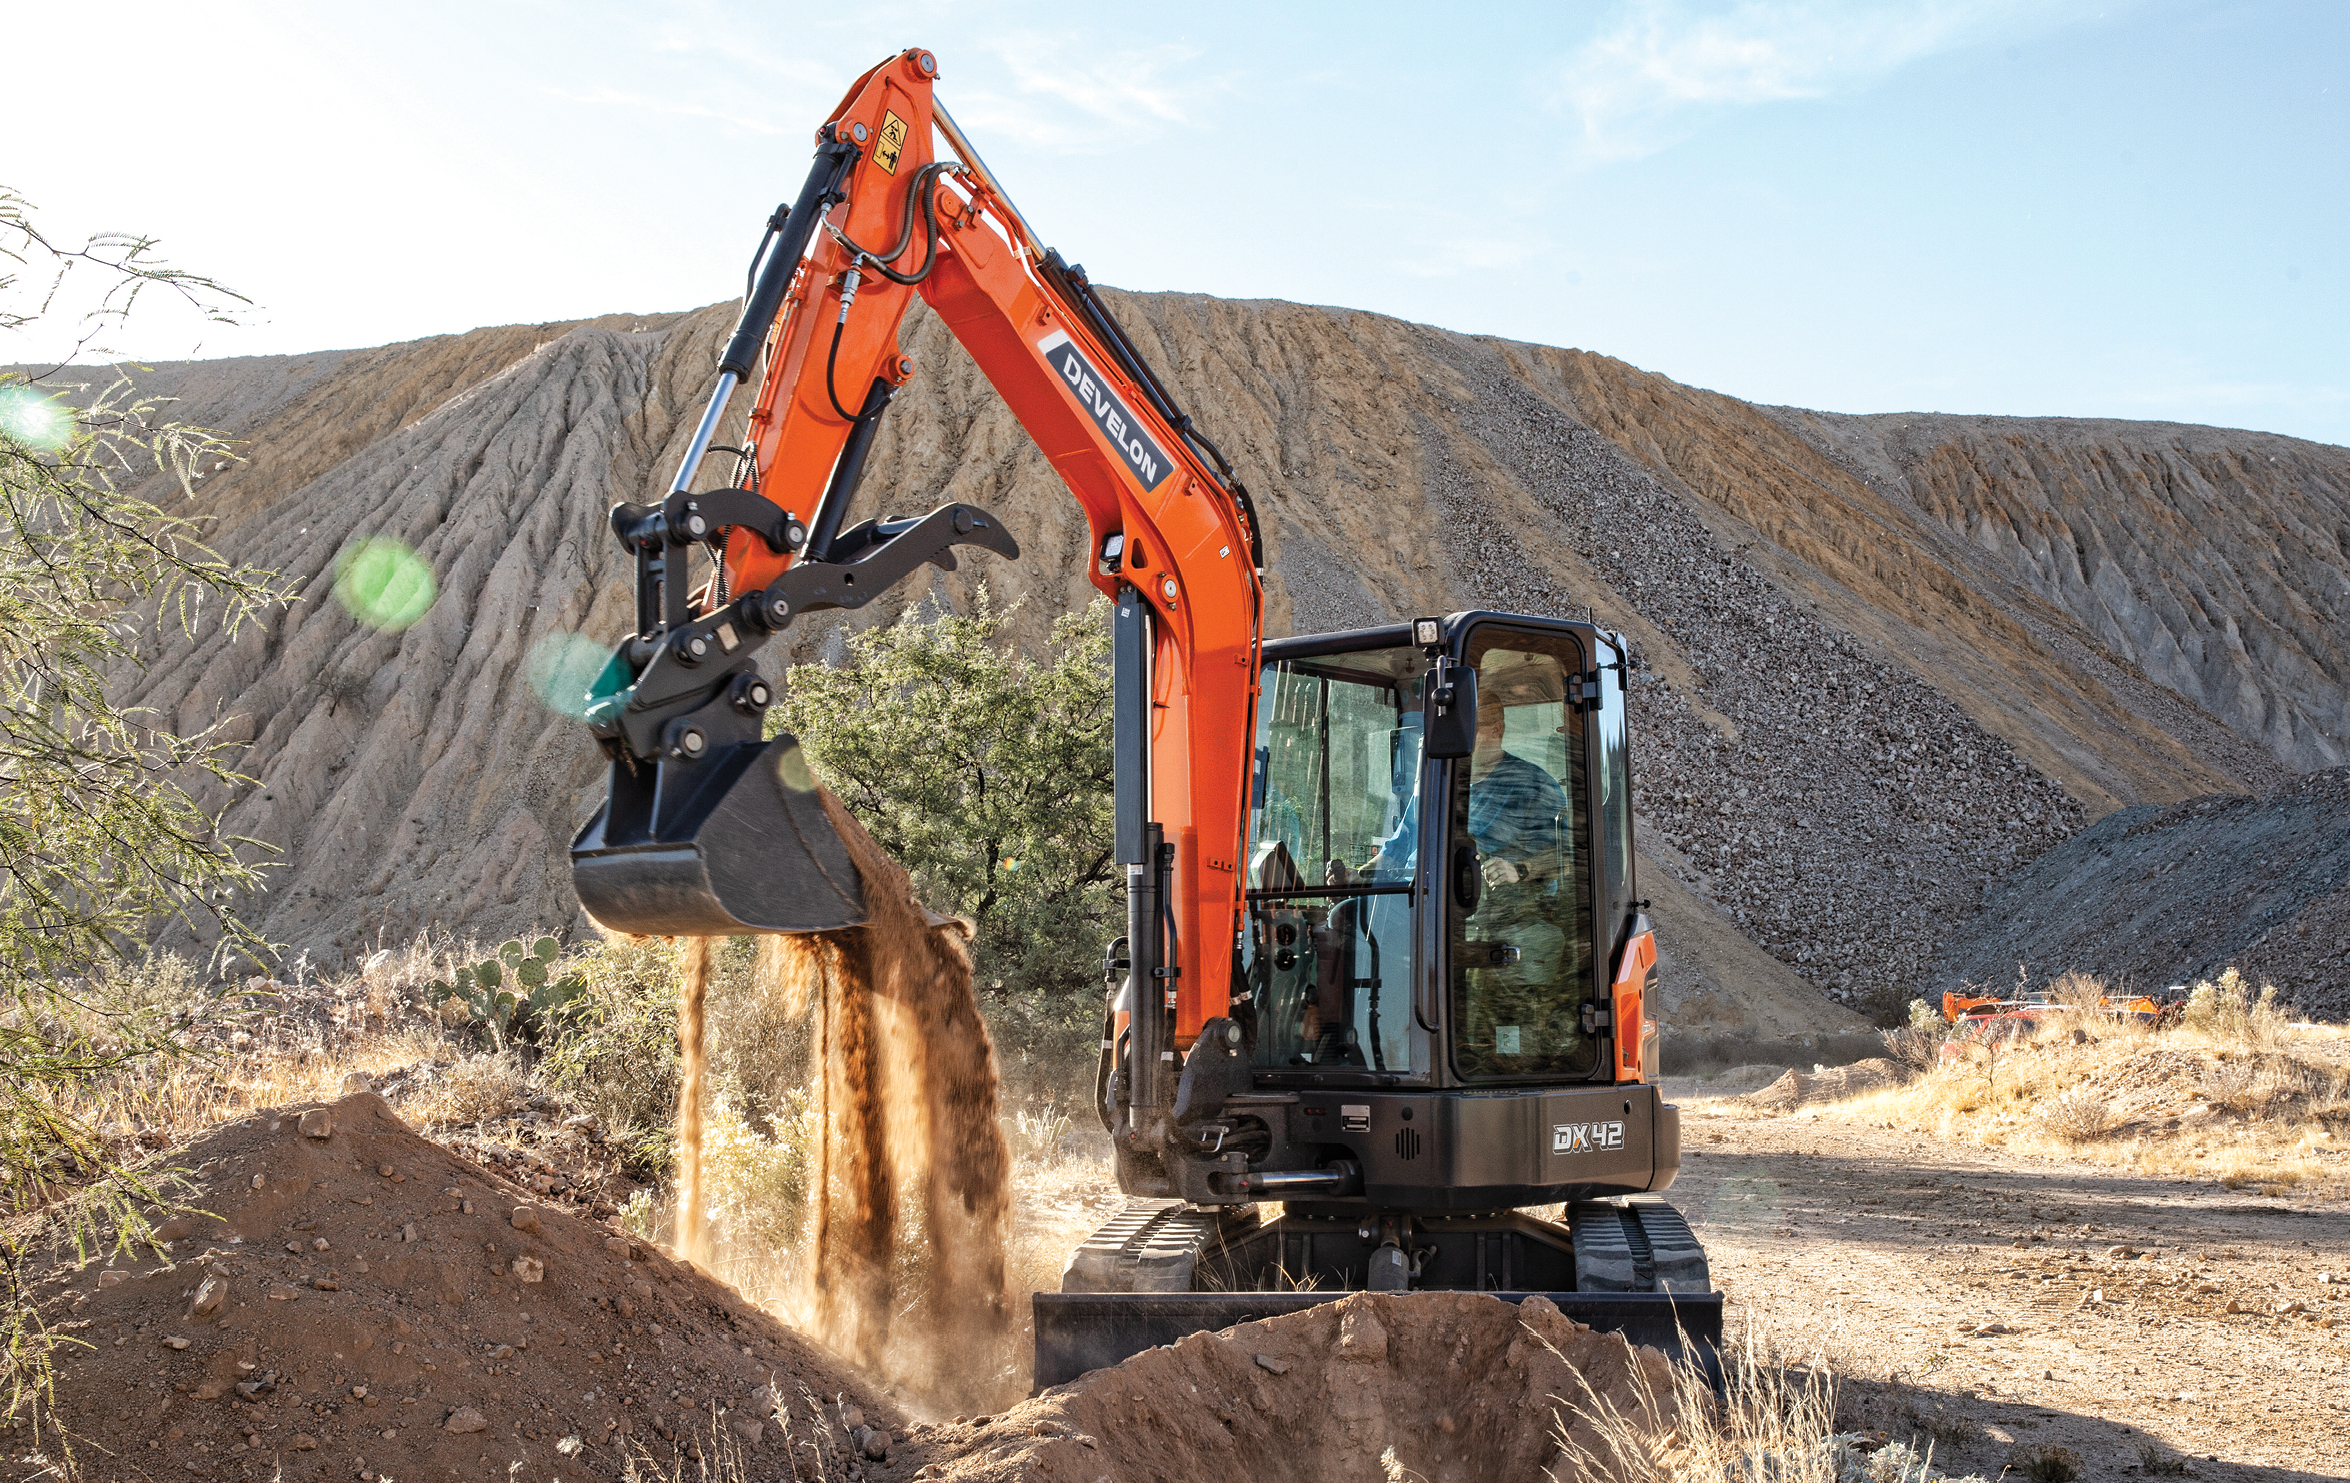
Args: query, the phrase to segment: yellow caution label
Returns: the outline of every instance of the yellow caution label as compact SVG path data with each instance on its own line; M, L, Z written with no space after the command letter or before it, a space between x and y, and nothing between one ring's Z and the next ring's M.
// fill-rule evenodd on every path
M907 123L893 112L886 111L874 148L873 161L887 173L894 174L908 131Z

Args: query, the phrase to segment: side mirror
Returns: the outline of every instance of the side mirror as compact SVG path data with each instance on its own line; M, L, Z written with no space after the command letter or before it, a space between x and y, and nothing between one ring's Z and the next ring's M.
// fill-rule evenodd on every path
M1424 756L1433 759L1454 759L1467 757L1474 751L1478 722L1477 677L1474 668L1441 656L1429 678L1424 701Z

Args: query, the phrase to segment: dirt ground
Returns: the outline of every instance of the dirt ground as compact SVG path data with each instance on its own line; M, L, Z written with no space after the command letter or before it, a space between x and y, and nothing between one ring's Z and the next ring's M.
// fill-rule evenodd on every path
M371 1094L337 1103L329 1139L267 1114L223 1127L187 1149L216 1222L178 1231L172 1258L57 1270L40 1285L45 1307L82 1341L59 1375L65 1418L109 1477L461 1476L492 1464L538 1476L613 1477L633 1453L664 1476L712 1445L747 1476L818 1473L842 1479L1181 1476L1284 1420L1323 1386L1385 1378L1406 1388L1374 1408L1427 1477L1517 1474L1546 1462L1444 1410L1407 1417L1413 1349L1476 1349L1476 1388L1532 1397L1486 1314L1427 1309L1444 1342L1422 1335L1323 1375L1322 1355L1348 1355L1332 1309L1157 1353L1126 1377L982 1418L948 1420L894 1397L691 1270L548 1201L548 1171L486 1168L408 1133ZM1667 1085L1684 1114L1685 1171L1672 1193L1709 1249L1734 1329L1750 1323L1785 1356L1820 1355L1845 1379L1844 1426L1932 1442L1938 1468L1997 1477L2018 1449L2054 1443L2080 1454L2085 1482L2166 1474L2272 1483L2345 1477L2337 1444L2350 1345L2349 1203L2273 1197L2077 1162L1998 1152L1864 1121L1849 1102L1772 1114L1719 1083ZM1051 1287L1068 1248L1119 1203L1103 1162L1079 1155L1019 1171L1012 1250L1015 1287ZM1176 1423L1192 1394L1229 1395L1204 1433ZM1313 1385L1266 1366L1256 1354L1311 1363ZM218 1276L226 1305L199 1315L198 1288ZM536 1201L542 1229L516 1229L511 1211ZM893 1437L862 1457L867 1424ZM517 1271L518 1255L541 1263L537 1287ZM1142 1402L1182 1390L1171 1412Z
M2081 1455L2085 1480L2142 1477L2184 1460L2197 1478L2277 1482L2350 1476L2340 1443L2350 1365L2350 1207L2338 1201L2262 1197L2207 1182L2146 1177L2087 1163L2006 1155L1917 1133L1841 1119L1832 1107L1762 1117L1685 1083L1667 1091L1683 1108L1686 1161L1672 1194L1707 1247L1734 1326L1752 1322L1788 1350L1816 1347L1847 1380L1847 1423L1933 1439L1938 1467L1996 1476L2014 1448L2056 1442Z
M221 1126L179 1150L200 1215L177 1215L156 1230L166 1249L84 1265L63 1254L33 1286L46 1318L69 1343L57 1356L56 1407L40 1435L14 1434L0 1476L53 1479L69 1455L82 1476L109 1481L193 1476L228 1480L618 1477L636 1460L659 1477L701 1471L705 1456L755 1476L902 1477L925 1462L920 1449L867 1444L860 1425L904 1437L909 1427L884 1390L698 1270L544 1200L544 1193L459 1157L415 1134L372 1092L323 1107L262 1114Z
M1576 1323L1540 1297L1518 1305L1472 1293L1393 1295L1357 1292L1303 1312L1188 1337L998 1414L916 1428L912 1441L938 1460L916 1478L947 1483L1153 1483L1212 1478L1283 1478L1298 1483L1368 1483L1383 1477L1454 1483L1578 1477L1567 1456L1601 1452L1600 1436L1586 1417L1567 1427L1554 1418L1559 1396L1666 1431L1675 1420L1672 1383L1664 1357Z

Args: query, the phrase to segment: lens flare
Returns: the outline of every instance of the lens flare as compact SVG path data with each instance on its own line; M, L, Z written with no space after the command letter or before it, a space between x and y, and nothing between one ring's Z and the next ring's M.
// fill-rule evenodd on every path
M71 439L75 421L72 409L22 384L0 387L0 432L15 442L39 452L53 452L64 447Z
M363 623L388 632L399 632L417 622L431 606L438 589L429 565L407 545L390 537L374 537L347 548L336 560L335 594L348 611Z
M549 708L572 719L582 719L593 703L621 690L626 680L608 647L578 633L558 633L547 636L534 645L527 659L528 679L534 691Z

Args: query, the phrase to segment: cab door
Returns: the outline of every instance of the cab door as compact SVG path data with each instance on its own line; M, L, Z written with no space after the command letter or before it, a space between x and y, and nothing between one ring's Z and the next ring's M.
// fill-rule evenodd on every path
M1474 750L1450 764L1443 891L1447 925L1449 1039L1453 1073L1465 1083L1578 1080L1595 1074L1601 1035L1585 1013L1595 987L1594 907L1600 864L1594 852L1587 692L1591 651L1574 631L1520 629L1485 622L1469 631L1461 656L1477 673L1477 731Z

